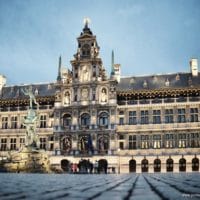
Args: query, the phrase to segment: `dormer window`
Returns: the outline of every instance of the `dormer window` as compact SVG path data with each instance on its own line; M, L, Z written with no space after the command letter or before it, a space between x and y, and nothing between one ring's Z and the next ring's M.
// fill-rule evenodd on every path
M168 87L169 87L169 80L167 79L165 83L165 86Z
M134 78L131 78L130 83L132 86L135 82Z
M176 76L176 81L180 80L180 75L178 73Z
M146 88L147 88L147 82L148 81L144 80L143 87Z

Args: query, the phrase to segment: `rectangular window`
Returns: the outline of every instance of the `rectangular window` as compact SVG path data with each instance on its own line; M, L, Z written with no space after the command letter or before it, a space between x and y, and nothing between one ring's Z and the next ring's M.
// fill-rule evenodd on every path
M179 148L183 148L187 147L186 140L187 142L186 134L179 134L178 137L178 146Z
M7 139L5 138L1 138L0 149L2 151L6 151L7 149Z
M178 120L177 118L178 123L182 123L186 122L186 111L183 107L182 109L178 109Z
M200 138L199 133L191 133L190 136L190 147L195 148L200 147Z
M8 117L2 117L2 129L8 129Z
M161 148L161 141L162 143L161 139L161 135L153 135L153 148L157 149Z
M129 149L136 149L137 148L136 143L136 135L129 135Z
M141 145L140 145L142 149L148 149L149 147L149 135L141 135Z
M40 128L46 128L47 123L47 119L46 115L41 115L40 118Z
M161 111L159 110L153 110L153 124L160 124L161 122Z
M136 111L129 111L129 125L136 125L137 124L137 120Z
M25 126L23 125L24 121L26 118L26 116L21 116L20 119L21 117L20 123L21 123L20 127L21 129L25 129Z
M50 151L53 151L54 149L54 143L50 143Z
M24 146L25 142L25 138L20 138L20 148L22 148Z
M171 134L166 134L165 137L165 147L168 148L174 148L175 146L175 135Z
M174 122L173 113L173 109L166 109L165 112L165 123L173 123Z
M114 129L115 127L115 125L113 124L111 124L111 129Z
M120 117L119 120L119 125L124 125L124 118Z
M149 113L148 110L143 110L145 111L141 111L141 124L148 124L149 122L149 115L148 117Z
M10 150L16 150L16 138L11 138L10 141Z
M190 108L190 122L198 122L198 108Z
M42 149L46 150L46 138L40 138L40 149Z
M17 116L12 116L11 119L11 129L17 129Z
M124 148L124 142L119 142L119 148L123 150Z

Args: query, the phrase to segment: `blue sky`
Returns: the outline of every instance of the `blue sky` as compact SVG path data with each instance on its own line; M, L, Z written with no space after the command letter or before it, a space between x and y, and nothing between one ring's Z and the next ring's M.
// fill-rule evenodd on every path
M115 62L121 64L121 71L123 76L138 75L157 74L189 71L189 59L193 57L200 59L200 0L91 0L0 0L0 74L6 75L8 84L34 83L43 82L55 81L57 76L58 60L59 55L62 55L63 65L71 68L70 64L77 47L77 43L76 39L81 33L83 26L83 18L87 16L91 19L90 28L97 37L97 40L100 47L100 54L106 69L110 73L111 57L111 51L114 50L115 54Z

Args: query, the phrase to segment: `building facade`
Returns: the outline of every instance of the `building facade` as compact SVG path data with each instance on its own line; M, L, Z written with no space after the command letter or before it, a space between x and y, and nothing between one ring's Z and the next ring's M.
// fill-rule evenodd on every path
M77 40L77 50L71 63L71 70L63 68L61 58L59 58L57 81L51 83L7 86L5 77L0 75L0 153L1 159L6 159L10 153L19 151L24 144L26 131L23 125L23 120L27 113L29 98L23 94L22 89L31 89L40 106L37 111L39 118L37 130L40 142L40 148L46 150L50 157L51 165L69 171L70 167L87 160L94 164L105 167L111 172L123 173L136 172L160 172L199 171L200 141L200 76L197 59L190 59L190 72L172 74L141 76L121 77L119 64L114 64L114 55L112 51L112 60L111 73L109 77L103 65L99 53L100 49L95 36L90 29L86 20L85 26Z

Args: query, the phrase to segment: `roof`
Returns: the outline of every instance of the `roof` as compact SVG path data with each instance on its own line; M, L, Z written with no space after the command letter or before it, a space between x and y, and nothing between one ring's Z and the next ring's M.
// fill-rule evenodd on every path
M139 76L125 77L120 79L120 83L118 84L117 89L118 91L135 90L147 90L166 89L164 88L169 89L169 88L173 89L177 88L200 87L200 72L197 77L193 77L191 73L178 73L174 74L155 75L145 76Z
M6 86L2 88L2 91L0 97L2 100L5 99L17 99L26 97L21 90L24 89L29 89L27 88L32 87L33 94L37 97L42 97L53 96L55 93L55 84L53 83L42 83L40 84L22 85L16 86L18 85L12 86Z

